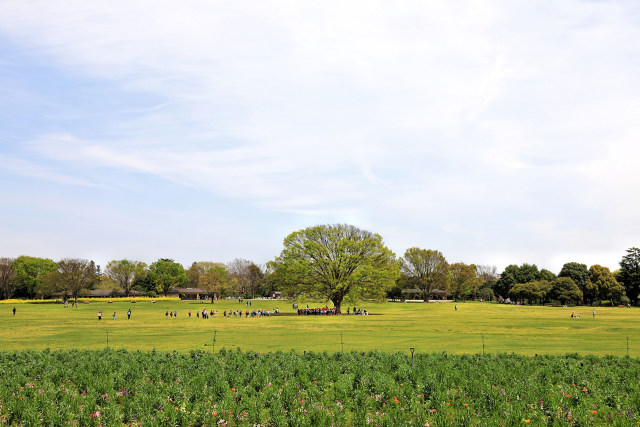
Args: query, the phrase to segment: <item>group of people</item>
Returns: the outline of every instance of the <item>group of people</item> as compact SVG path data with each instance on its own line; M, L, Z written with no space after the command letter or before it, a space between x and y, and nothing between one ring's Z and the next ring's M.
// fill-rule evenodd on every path
M223 317L243 317L243 313L245 318L252 317L257 317L275 315L279 314L279 309L277 308L274 310L265 310L261 309L253 310L232 310L223 310ZM204 309L202 310L197 310L195 313L196 318L200 318L205 319L214 318L220 313L216 310L210 309L211 310ZM167 311L164 315L167 317L177 318L177 311ZM192 311L188 310L188 318L192 318Z
M349 306L347 309L347 314L358 315L369 315L369 313L367 310L360 308L361 309L356 309L356 307L353 307L353 311L351 313Z
M131 309L128 309L127 314L127 319L129 320L131 317L132 312ZM102 318L102 314L103 316L102 310L99 310L98 313L98 320L100 321ZM112 315L113 320L116 320L116 311L114 311Z
M307 305L307 308L299 309L297 311L298 315L335 315L336 311L335 307L333 308L324 307L322 308L309 308Z

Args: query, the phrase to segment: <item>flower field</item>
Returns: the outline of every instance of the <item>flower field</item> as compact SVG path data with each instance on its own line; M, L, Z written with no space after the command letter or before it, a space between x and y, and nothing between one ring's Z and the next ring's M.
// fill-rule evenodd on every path
M373 352L319 353L229 351L224 349L215 354L193 351L189 353L141 352L122 350L93 350L0 352L0 423L11 425L84 425L92 426L151 425L217 426L222 425L311 425L315 426L408 425L429 426L451 425L635 425L640 422L640 360L636 358L568 355L531 357L512 354L479 355L415 354L413 362L410 354Z

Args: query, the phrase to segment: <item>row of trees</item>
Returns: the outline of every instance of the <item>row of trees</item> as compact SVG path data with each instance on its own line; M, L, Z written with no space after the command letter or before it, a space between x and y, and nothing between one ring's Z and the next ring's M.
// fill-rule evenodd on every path
M104 289L116 289L128 297L134 289L151 295L162 294L166 295L175 288L188 287L199 287L213 296L238 295L248 296L263 295L269 292L272 288L265 279L265 274L259 266L249 260L237 259L227 264L208 262L194 262L189 269L185 270L182 265L170 259L160 259L149 266L145 262L126 260L113 260L108 263L103 274L93 261L67 258L57 262L44 258L23 256L16 258L0 258L0 298L5 299L14 297L32 299L40 296L61 295L64 299L71 298L76 299L87 291L99 288Z
M77 298L83 291L108 282L116 285L127 295L134 289L153 294L167 294L174 288L187 286L201 288L212 296L265 296L275 289L293 296L305 295L330 300L338 310L345 299L378 298L404 298L411 293L419 295L426 300L434 295L453 296L456 300L474 298L525 301L542 304L555 300L561 302L592 303L605 300L617 303L637 302L640 291L640 248L630 248L620 263L620 270L612 272L606 267L594 265L589 268L584 264L573 262L565 264L558 275L530 264L510 265L499 275L496 267L459 263L449 264L441 251L418 248L408 248L399 260L384 244L380 235L344 224L314 226L294 232L285 238L283 252L264 268L248 260L237 259L228 264L209 262L195 262L187 269L170 259L160 259L149 266L139 261L115 260L108 263L104 273L91 260L65 259L57 263L47 259L28 257L0 258L0 289L2 298L16 297L27 298L55 293Z

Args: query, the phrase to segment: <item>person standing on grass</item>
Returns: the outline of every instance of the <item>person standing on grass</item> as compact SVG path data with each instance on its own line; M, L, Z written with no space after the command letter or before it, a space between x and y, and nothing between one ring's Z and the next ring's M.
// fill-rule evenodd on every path
M114 310L113 315L113 320L116 320L116 313Z
M12 310L13 314L14 317L16 313L16 307L14 306Z
M129 309L127 313L128 319L129 321L131 314L131 309Z
M595 318L595 308L594 310L593 308L592 313L593 318Z
M100 321L102 316L102 312L103 311L99 310L98 315L98 320Z

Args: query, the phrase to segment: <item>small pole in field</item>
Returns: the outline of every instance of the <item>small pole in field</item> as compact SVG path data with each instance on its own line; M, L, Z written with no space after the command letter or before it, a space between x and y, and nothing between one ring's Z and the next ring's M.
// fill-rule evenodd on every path
M341 339L341 343L342 353L344 353L343 338L343 334L341 331L340 335Z
M626 338L627 342L627 357L629 357L629 337Z
M411 355L412 365L412 369L414 366L414 354L415 348L411 347L410 349Z
M485 347L484 338L484 334L482 334L482 353L484 357L485 354Z

